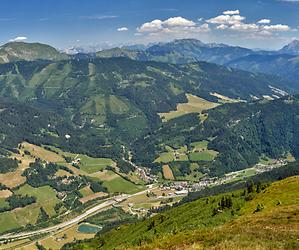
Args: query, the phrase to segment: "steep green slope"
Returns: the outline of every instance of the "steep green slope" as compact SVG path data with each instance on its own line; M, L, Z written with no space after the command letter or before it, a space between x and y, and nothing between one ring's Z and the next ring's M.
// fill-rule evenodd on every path
M224 129L223 124L228 124L230 119L246 119L260 106L243 104L228 106L222 109L216 109L220 114L211 112L211 117L204 123L205 133L201 132L203 126L195 113L191 115L163 124L158 114L175 110L178 103L187 102L186 93L191 93L215 102L220 101L210 93L217 93L235 99L251 100L252 96L263 98L263 95L274 96L282 96L286 93L273 87L289 90L288 83L278 78L236 70L214 64L204 63L195 63L187 65L175 65L153 62L142 62L121 58L105 59L68 60L56 62L45 61L27 62L20 62L0 65L0 97L51 111L69 121L74 128L71 139L61 144L73 152L86 153L96 157L115 157L120 158L121 144L129 146L138 162L150 166L160 152L161 144L174 144L175 147L189 144L192 135L192 141L203 140L216 136ZM255 142L245 143L240 142L244 150L241 155L237 148L230 150L232 139L222 147L218 145L211 147L220 153L213 166L219 171L210 171L219 174L230 170L243 168L256 162L259 154L267 152L258 148ZM292 150L291 146L279 148L279 153L283 154L282 150ZM294 116L297 105L293 105L294 109L290 109ZM225 123L217 123L219 115ZM229 130L225 136L231 133L235 136L235 131ZM237 112L236 117L231 116L230 112ZM202 159L195 155L190 159ZM265 139L261 135L257 142ZM218 126L212 124L214 118ZM220 135L216 140L223 141ZM178 120L181 126L175 126ZM172 126L176 128L173 133ZM178 135L181 136L177 142Z
M13 151L17 148L19 143L23 142L24 140L37 145L43 144L46 145L50 145L61 148L67 151L102 157L106 157L121 161L121 148L119 138L109 136L108 132L102 131L99 132L99 129L92 127L80 127L71 122L67 117L61 116L55 112L22 104L18 104L10 102L0 102L0 144L1 142L0 151L1 154L7 154L6 150Z
M64 249L184 249L202 248L215 249L227 249L227 247L234 249L244 248L245 249L259 248L264 249L275 249L279 248L288 249L295 249L299 247L297 239L299 234L298 213L298 202L297 198L299 183L299 177L292 177L287 179L274 183L267 187L261 185L255 186L249 185L245 191L240 191L203 198L193 202L182 205L166 211L144 221L120 227L102 235L100 234L93 239L85 242L69 246L65 246Z
M0 47L0 63L6 63L26 60L24 61L45 60L55 60L53 61L66 59L69 57L65 54L63 54L59 52L54 48L48 45L39 43L12 42L10 42Z

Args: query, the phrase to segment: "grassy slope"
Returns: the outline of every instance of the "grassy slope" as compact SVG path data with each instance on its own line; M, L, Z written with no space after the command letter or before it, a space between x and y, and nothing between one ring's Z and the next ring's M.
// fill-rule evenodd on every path
M224 195L221 195L210 198L207 205L206 198L189 203L167 211L154 217L133 225L127 225L103 235L103 238L97 237L88 243L79 244L72 249L99 249L99 246L104 243L102 249L125 248L150 249L200 249L204 248L219 249L283 249L287 248L292 249L298 249L299 245L298 238L299 233L298 208L299 177L292 177L282 181L274 183L265 190L258 194L250 201L246 202L242 196L240 191L234 193L233 202L233 208L224 210L218 214L212 217L212 209L217 206L218 201ZM254 212L258 204L263 204L264 208L261 212L255 213Z
M182 103L178 104L176 110L165 113L159 113L159 115L164 122L168 121L186 114L193 113L200 113L205 110L211 109L216 107L220 104L216 103L210 102L204 99L190 94L186 94L187 100L188 98L188 103Z

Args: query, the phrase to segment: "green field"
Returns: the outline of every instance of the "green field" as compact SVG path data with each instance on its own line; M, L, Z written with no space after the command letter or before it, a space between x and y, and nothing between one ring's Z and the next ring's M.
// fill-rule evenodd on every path
M90 157L86 155L67 152L65 152L58 148L51 146L47 146L50 148L54 151L58 153L59 155L64 156L71 157L72 159L76 159L80 158L80 162L79 166L81 170L89 174L91 174L100 171L104 169L108 166L113 166L116 164L115 163L112 159L108 158L96 158Z
M190 153L189 155L189 159L192 161L211 161L215 158L215 154L214 154L209 151L204 151L206 152L198 152Z
M52 216L56 214L54 208L56 204L60 202L58 198L56 197L56 193L51 187L47 186L37 188L33 188L27 184L15 191L15 194L33 196L37 198L37 202L22 208L15 209L11 211L4 212L0 214L0 233L9 230L17 228L24 226L28 224L35 224L40 212L40 207L43 207L49 216ZM5 204L2 200L0 205Z
M190 145L193 149L198 150L200 150L207 149L208 143L208 141L204 140L205 141L200 141L191 143Z
M89 186L86 187L82 188L78 191L82 194L83 198L84 197L94 194L92 190L91 190Z
M99 171L104 169L108 166L113 166L114 164L113 160L108 158L94 158L84 155L78 155L77 159L78 158L82 159L81 160L79 165L80 169L89 174L91 174Z
M9 212L4 212L0 214L0 233L2 233L8 230L14 229L19 227L22 226L22 221L18 219L18 215L17 213Z
M112 113L117 114L123 114L128 112L129 110L129 108L127 104L118 97L114 95L110 95L109 98L109 102L110 108Z
M54 208L57 203L60 203L60 201L56 196L56 192L49 186L45 186L37 188L34 188L27 184L18 189L15 193L18 194L32 196L36 197L37 201L36 202L39 208L41 206L46 210L47 214L51 216L56 214Z
M165 153L161 153L160 156L153 162L162 163L167 163L171 162L175 160L174 153L172 152L163 152Z
M7 198L0 198L0 208L4 208L9 207L8 201L7 203L5 200Z
M105 186L107 188L109 193L114 193L118 192L125 193L133 193L141 190L143 188L140 186L138 186L126 180L120 176L116 174L114 175L117 175L109 180L104 180L103 182L103 186Z

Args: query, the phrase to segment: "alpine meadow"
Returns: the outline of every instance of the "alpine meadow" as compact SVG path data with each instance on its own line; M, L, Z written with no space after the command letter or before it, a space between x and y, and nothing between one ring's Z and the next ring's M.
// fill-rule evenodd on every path
M69 0L27 0L2 0L0 4L1 13L0 20L1 37L0 46L0 250L59 250L186 249L242 249L246 250L299 249L299 37L298 24L299 2L286 0L203 1L155 0L89 0L85 1Z

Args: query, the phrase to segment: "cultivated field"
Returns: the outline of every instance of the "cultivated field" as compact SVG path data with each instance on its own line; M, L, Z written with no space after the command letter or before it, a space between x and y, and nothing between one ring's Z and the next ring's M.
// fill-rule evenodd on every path
M162 169L163 173L164 179L169 180L173 180L175 179L172 171L170 167L168 166L170 165L163 165Z

